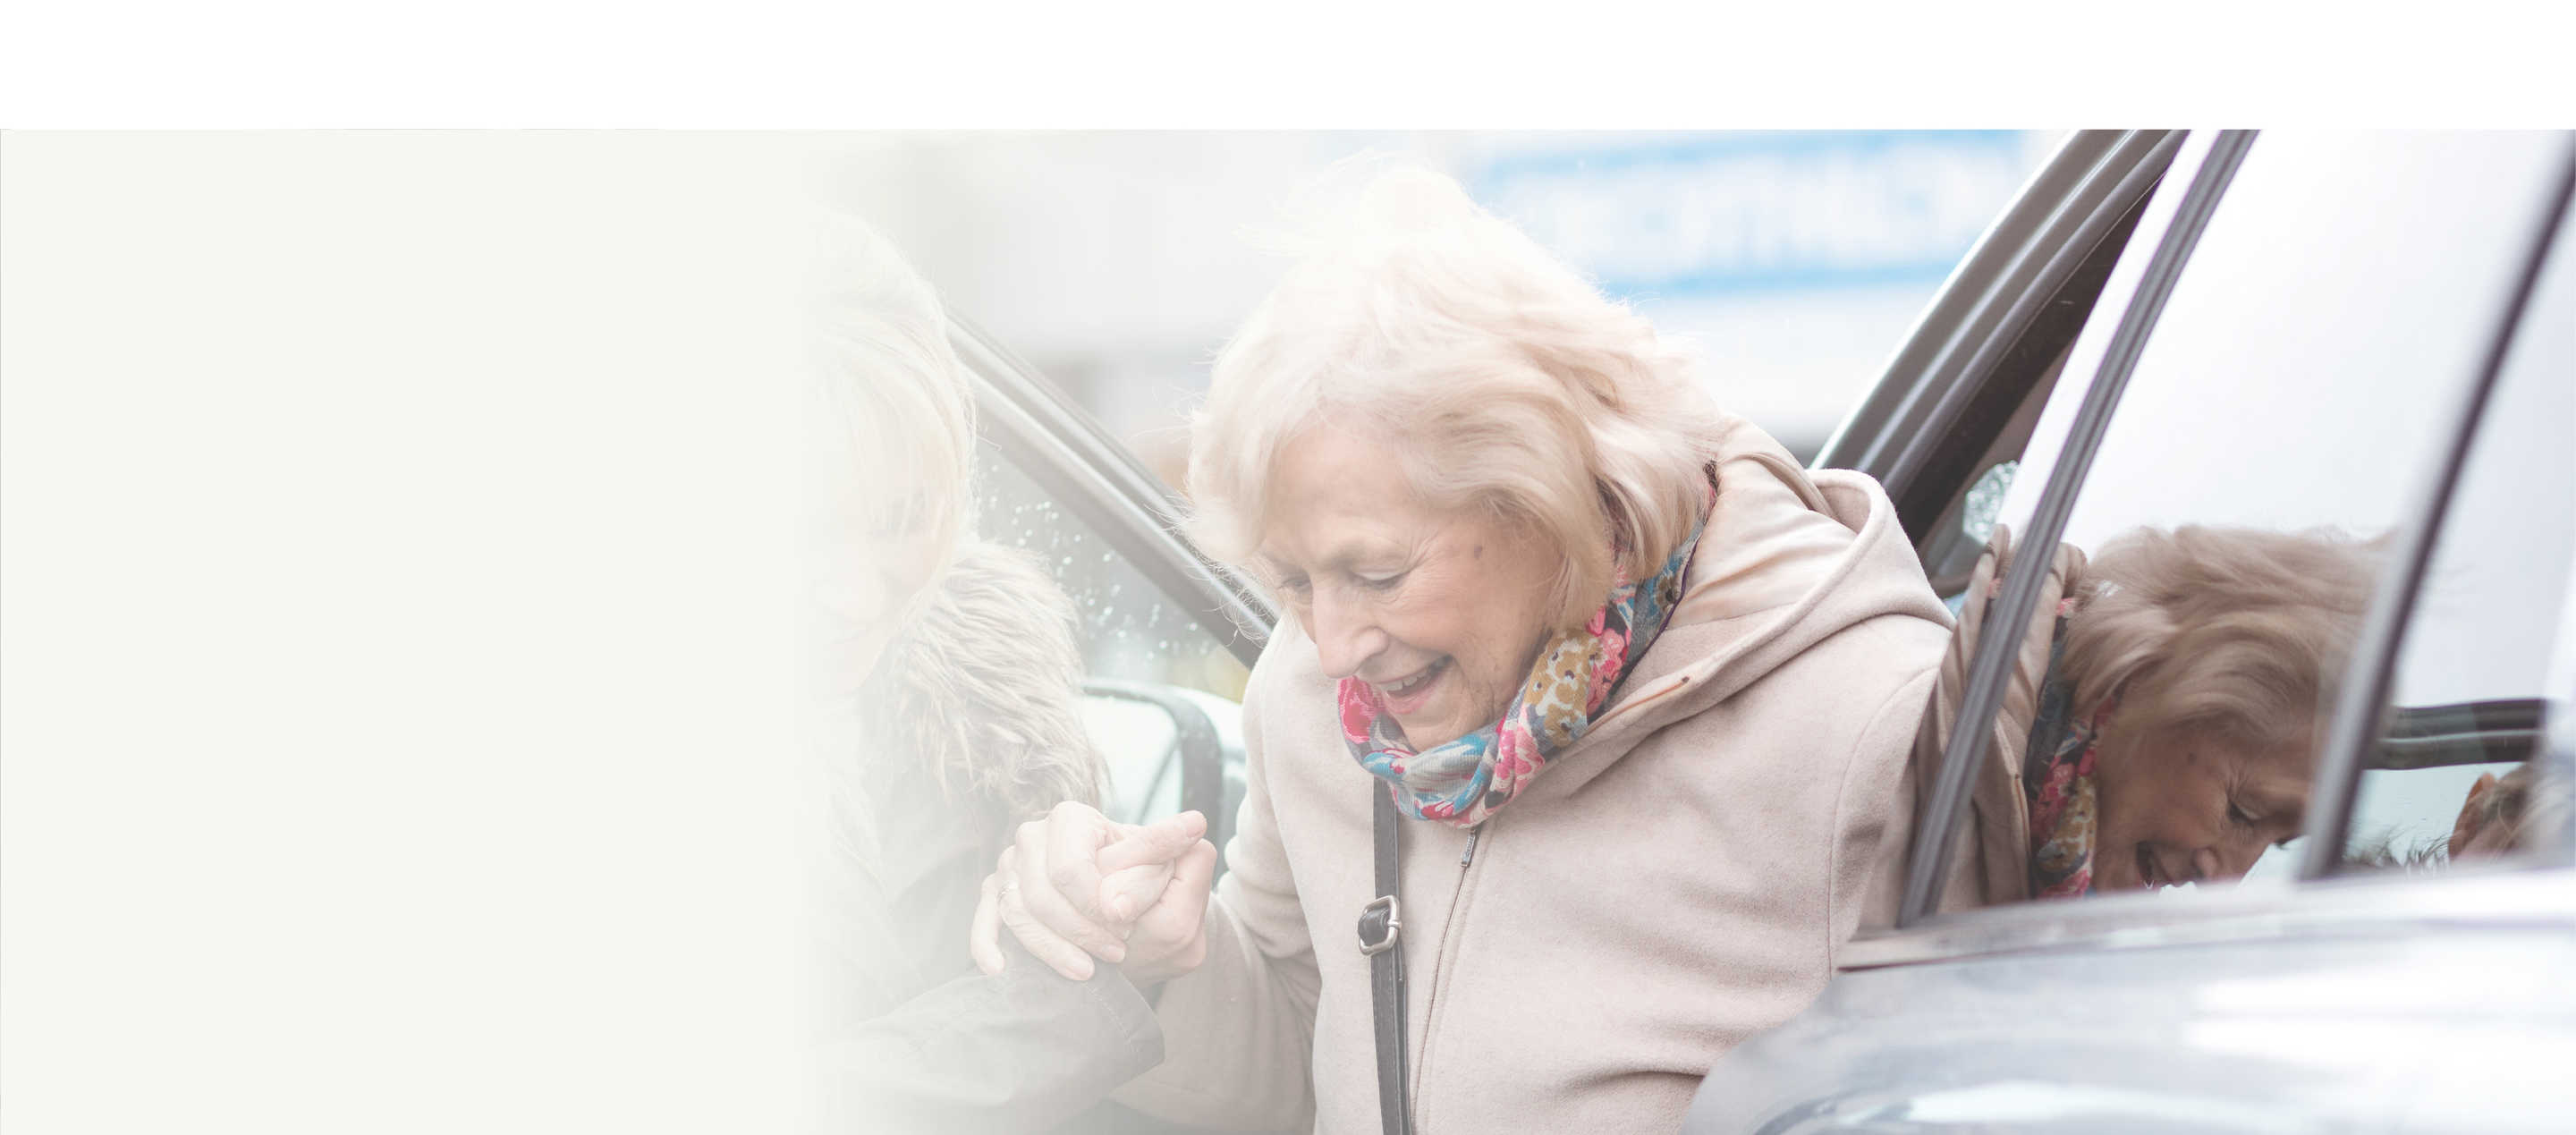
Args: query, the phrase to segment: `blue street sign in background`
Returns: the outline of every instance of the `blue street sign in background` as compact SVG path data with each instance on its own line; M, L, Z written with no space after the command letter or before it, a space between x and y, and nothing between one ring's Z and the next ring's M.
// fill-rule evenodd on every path
M1628 299L1673 299L1740 293L1780 293L1936 283L1957 263L2030 170L2029 137L2018 131L1889 132L1735 133L1694 140L1503 154L1468 173L1468 187L1480 200L1595 276L1606 290Z

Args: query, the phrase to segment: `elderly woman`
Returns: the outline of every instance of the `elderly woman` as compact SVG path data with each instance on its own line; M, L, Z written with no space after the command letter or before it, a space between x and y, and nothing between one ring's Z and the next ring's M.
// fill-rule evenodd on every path
M1192 449L1190 482L1205 546L1266 578L1289 612L1253 673L1244 705L1250 787L1215 895L1176 883L1143 912L1099 899L1106 820L1073 805L1025 828L990 885L979 950L989 969L996 921L1050 963L1085 974L1093 952L1154 991L1168 1059L1118 1098L1178 1122L1266 1130L1671 1130L1708 1065L1744 1037L1790 1017L1825 984L1840 945L1871 912L1891 910L1896 879L1876 866L1906 839L1905 759L1949 624L1877 484L1853 473L1808 472L1763 432L1716 409L1651 329L1438 176L1402 172L1384 177L1298 263L1220 355ZM1381 888L1372 812L1381 808L1399 883ZM1397 970L1404 976L1373 996L1373 965Z
M2069 544L2058 547L2042 588L2039 611L2024 636L1994 729L1990 757L1971 788L1975 822L1962 828L1962 853L1941 905L1951 908L2242 878L2266 849L2302 831L2319 725L2373 590L2377 548L2329 534L2187 526L2174 530L2139 529L2112 540L2091 557ZM1917 783L1929 784L1981 626L1984 602L1971 600L1943 670L1943 696L1927 718L1917 753ZM1991 597L2011 560L2011 533L2000 530L1972 576L1969 595Z

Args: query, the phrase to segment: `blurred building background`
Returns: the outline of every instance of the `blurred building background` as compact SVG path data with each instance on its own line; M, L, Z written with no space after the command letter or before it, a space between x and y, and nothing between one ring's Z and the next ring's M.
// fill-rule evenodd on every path
M1340 132L926 132L859 135L836 160L825 191L896 239L958 314L984 327L1063 387L1168 478L1179 478L1186 408L1205 387L1210 357L1276 278L1282 263L1246 240L1248 230L1274 220L1295 187L1339 161L1364 152L1408 157L1456 175L1471 193L1703 354L1713 395L1809 457L1871 381L1941 281L2056 142L2057 132L1986 131L1782 133Z

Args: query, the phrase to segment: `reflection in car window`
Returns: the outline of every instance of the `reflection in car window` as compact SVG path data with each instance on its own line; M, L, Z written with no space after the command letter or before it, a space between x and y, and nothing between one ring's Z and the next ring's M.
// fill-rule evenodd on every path
M2532 235L2530 223L2553 175L2557 150L2544 139L2512 135L2266 137L2252 147L2183 272L2123 394L2055 549L2015 549L2012 538L2045 488L2037 476L2014 477L1964 597L1953 671L1982 638L2016 652L1986 766L1975 770L1969 823L1942 907L2218 882L2289 869L2277 848L2301 831L2323 720L2381 573L2385 535L2400 523L2440 441L2432 428L2474 375ZM2027 625L1987 628L1981 614L2015 555L2048 556L2048 577ZM1961 690L1944 682L1953 712Z
M1227 641L1113 550L1108 542L990 444L979 444L979 527L984 538L1035 552L1078 612L1077 637L1088 679L1141 686L1150 693L1166 693L1203 711L1228 748L1239 749L1239 703L1248 672L1227 648ZM1111 771L1109 814L1132 822L1177 812L1181 806L1181 776L1173 758L1178 732L1172 714L1131 697L1086 697L1085 720Z
M2343 851L2347 865L2416 872L2441 864L2541 856L2563 862L2567 849L2552 835L2564 821L2569 789L2565 769L2535 758L2551 704L2546 685L2576 543L2576 452L2568 431L2576 416L2576 262L2563 231L2526 309L2466 456L2396 659L2393 692L2377 750L2365 762Z

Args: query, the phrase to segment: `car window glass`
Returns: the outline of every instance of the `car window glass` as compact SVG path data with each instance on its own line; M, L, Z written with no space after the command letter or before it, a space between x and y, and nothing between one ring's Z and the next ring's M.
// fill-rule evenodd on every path
M2023 472L2021 458L2066 361L2073 342L2072 330L2028 397L1974 464L1979 474L1956 493L1918 549L1933 589L1956 614L1963 602L1969 576L1993 532L2007 493Z
M2248 153L2175 286L2104 434L2058 547L2032 551L2015 541L2047 487L2029 471L2050 465L2082 384L2065 384L2042 413L2024 472L2005 487L1986 551L1970 578L1955 656L1986 642L2017 657L1980 767L1942 907L2224 882L2279 871L2293 861L2276 847L2301 831L2322 719L2380 576L2384 536L2401 521L2441 440L2434 435L2486 351L2558 160L2554 141L2535 135L2262 136ZM1989 628L1982 617L2010 559L2046 554L2051 567L2029 622ZM2115 320L2098 319L2086 335L2108 335Z
M1920 489L1947 493L1944 505L1917 542L1917 550L1936 593L1956 612L1962 603L1967 579L1992 533L2007 491L2020 475L2023 455L2069 359L2073 345L2088 322L2112 270L2132 236L2150 195L2137 200L2047 300L1994 367L1978 380L1982 388L1960 421L1950 428L1950 444L1972 459L1962 462L1944 452L1920 477ZM1992 436L1980 449L1975 446L1979 436Z
M2540 858L2564 861L2566 848L2548 825L2564 822L2568 786L2563 767L2534 761L2549 715L2572 691L2548 689L2576 545L2576 450L2569 429L2576 421L2576 261L2563 231L2526 310L2470 445L2399 649L2379 744L2365 760L2342 855L2348 867L2415 873L2480 862Z
M1177 812L1183 807L1182 743L1199 722L1189 714L1198 710L1227 761L1226 811L1240 795L1240 699L1248 673L1210 626L1118 554L1088 522L987 442L979 446L978 525L982 537L1035 553L1073 605L1086 676L1085 720L1110 772L1110 798L1103 811L1133 823Z

